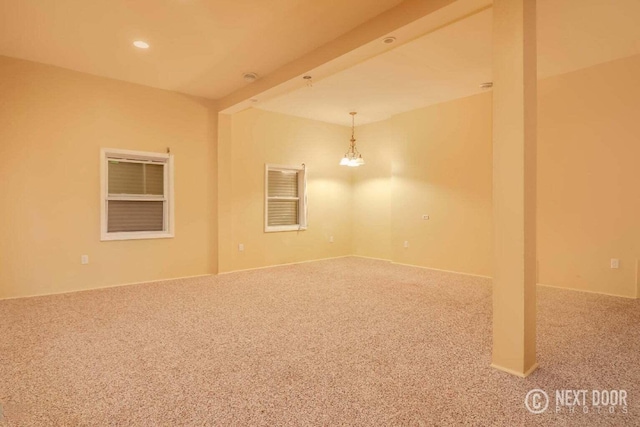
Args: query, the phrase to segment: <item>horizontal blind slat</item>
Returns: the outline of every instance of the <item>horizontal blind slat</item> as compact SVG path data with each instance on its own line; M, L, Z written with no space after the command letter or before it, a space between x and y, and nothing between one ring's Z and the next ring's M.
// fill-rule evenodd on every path
M268 170L268 197L298 197L298 176L297 172L289 172L277 170Z
M164 202L160 201L114 201L108 201L108 232L156 231L163 231L164 227Z
M108 194L141 194L164 195L164 164L133 163L124 161L108 161Z
M143 164L139 163L117 162L110 161L108 164L108 193L115 194L144 194L143 175Z
M164 166L155 164L144 164L145 174L145 182L146 186L145 190L145 194L162 195L164 194Z
M268 226L290 225L294 225L298 224L298 208L299 204L298 201L280 201L268 200Z

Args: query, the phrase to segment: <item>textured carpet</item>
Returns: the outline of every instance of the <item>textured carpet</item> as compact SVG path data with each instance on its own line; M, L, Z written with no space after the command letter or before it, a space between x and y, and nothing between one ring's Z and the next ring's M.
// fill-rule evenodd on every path
M137 426L160 425L288 425L295 426L318 425L439 425L518 426L525 425L640 425L640 301L545 288L539 288L538 370L524 380L490 368L491 340L491 289L489 280L356 258L345 258L203 278L146 284L52 296L0 301L0 425ZM625 389L628 393L628 413L556 413L552 408L540 415L529 414L524 405L525 394L536 387L553 394L556 389Z

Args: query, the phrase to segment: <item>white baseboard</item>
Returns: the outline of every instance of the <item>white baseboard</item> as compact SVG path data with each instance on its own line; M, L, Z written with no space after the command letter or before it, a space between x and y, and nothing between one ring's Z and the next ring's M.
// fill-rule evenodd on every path
M636 299L640 299L640 259L637 259L636 262Z
M68 294L114 288L137 285L152 283L164 282L176 280L188 279L202 277L209 277L216 274L202 274L200 275L187 276L153 280L138 282L100 286L86 289L68 290L63 291L17 296L0 298L0 301L7 300L48 296Z
M429 267L411 264L402 263L391 261L393 260L357 255L350 255L353 257L368 259L382 261L397 265L412 267L430 270L449 273L469 276L490 279L493 277L488 276L462 272L450 270L440 269Z
M372 257L360 255L350 255L350 257L360 258L379 261L390 263L392 263L394 262L388 259L387 259Z
M637 260L636 270L636 285L637 289L635 297L626 295L609 293L604 292L580 289L560 286L537 283L537 286L539 286L567 290L579 292L583 292L621 298L634 299L640 299L640 260ZM462 275L483 278L488 279L492 279L492 277L488 276L462 272L415 265L395 262L387 259L382 259L357 255L352 255L355 257L382 261L391 263L392 264L406 266L430 270Z
M292 262L288 263L276 264L265 266L234 270L219 272L218 275L225 275L235 273L251 271L288 266L307 263L337 259L353 257L352 255L345 255L343 256L332 257Z
M561 286L538 283L537 286L566 290L570 291L583 292L593 294L615 297L631 299L635 299L638 297L634 297L626 295L607 293L605 292L588 290Z
M329 260L348 258L352 257L379 261L397 265L462 275L487 279L492 279L492 277L488 276L422 266L395 262L390 260L359 255L345 255L341 256L308 260L258 267L220 272L216 275L221 275L280 267ZM36 294L0 298L0 301L6 300L56 295L90 291L158 282L162 282L202 277L215 276L216 274L205 274L162 279L111 285L101 286L87 289L69 290ZM613 297L618 297L630 299L636 299L640 298L640 258L636 264L636 297L632 296L608 293L604 292L537 283L538 286L603 295Z
M492 279L492 277L488 276L470 273L441 269L410 264L400 263L395 262L391 261L392 264L405 266L418 268L436 271L462 275L481 278L488 279Z
M327 260L347 258L360 258L384 262L392 264L429 270L443 272L487 279L492 279L491 276L441 269L410 264L400 263L387 259L371 257L360 255L346 255L342 256L317 259L272 265L252 268L235 270L217 273L220 275L235 273L246 271L251 271L278 267ZM614 297L618 297L630 299L640 298L640 283L638 283L638 296L634 297L623 295L566 287L537 283L538 286L560 289L579 292L584 292ZM640 260L638 260L638 275L640 275ZM640 278L636 278L637 282Z
M523 373L507 368L497 365L492 363L490 366L495 369L514 375L523 378L525 378L535 371L538 367L538 363L537 362L532 366L527 370L527 371Z

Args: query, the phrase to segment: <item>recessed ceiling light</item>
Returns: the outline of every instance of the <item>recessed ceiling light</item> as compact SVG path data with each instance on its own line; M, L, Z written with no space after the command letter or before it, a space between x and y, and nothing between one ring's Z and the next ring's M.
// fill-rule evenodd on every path
M146 42L141 40L137 40L133 42L133 44L134 46L141 49L147 49L151 46Z
M489 89L493 87L493 82L483 82L485 83L482 83L478 86L482 89Z
M248 82L252 82L256 81L258 77L256 73L252 72L248 72L248 73L243 74L243 79Z
M383 39L383 42L386 44L390 44L395 42L396 40L396 38L391 36Z

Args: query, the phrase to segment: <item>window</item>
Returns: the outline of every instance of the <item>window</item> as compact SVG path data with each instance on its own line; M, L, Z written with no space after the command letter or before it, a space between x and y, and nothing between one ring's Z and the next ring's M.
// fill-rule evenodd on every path
M116 240L162 238L174 237L173 195L173 156L169 154L110 149L101 149L101 240Z
M307 226L306 173L305 167L282 166L266 164L265 169L265 232L290 231L305 230Z

